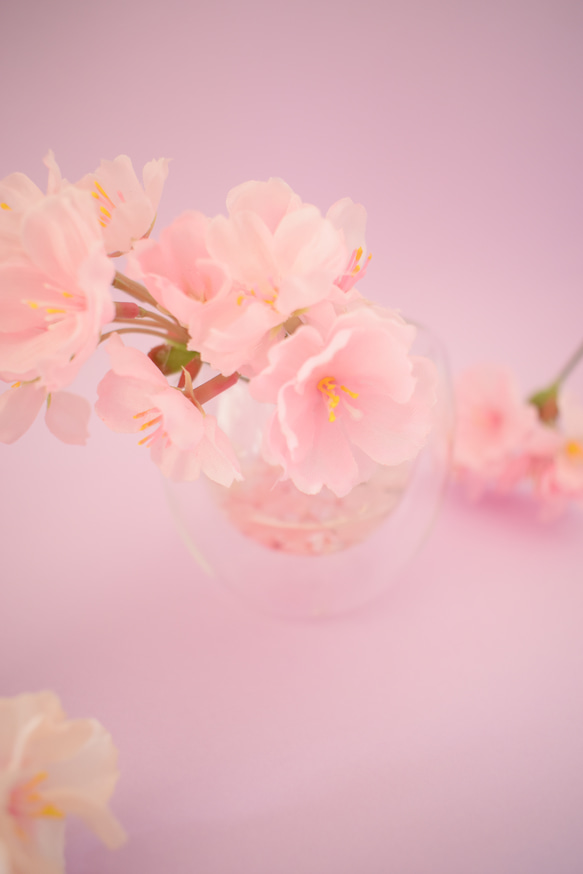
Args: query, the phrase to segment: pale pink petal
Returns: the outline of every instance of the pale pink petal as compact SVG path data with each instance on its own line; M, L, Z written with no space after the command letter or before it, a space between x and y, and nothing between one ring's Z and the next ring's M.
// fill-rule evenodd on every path
M113 371L109 371L100 382L97 389L98 399L95 404L95 410L98 416L114 431L121 433L137 433L141 431L146 423L158 415L155 407L156 395L152 390L151 383L129 376L121 376Z
M91 406L85 398L65 391L51 393L45 417L46 425L54 435L64 443L75 445L85 445L89 437L88 424L91 413Z
M151 384L152 389L166 389L168 385L167 380L153 362L140 350L125 346L119 334L114 334L107 341L107 350L114 372L120 376L131 377Z
M250 211L256 213L263 221L271 233L275 231L284 215L301 207L301 200L283 180L278 178L271 178L267 182L257 181L246 182L232 189L227 196L227 209L231 215L244 211Z
M162 194L165 182L168 176L169 168L169 159L155 159L145 164L143 171L143 182L145 193L155 211L157 210Z
M258 286L257 290L261 295L268 293L267 285L270 277L275 278L278 274L278 267L273 251L273 238L264 222L252 212L237 213L231 220L219 215L210 222L208 233L208 246L210 254L219 261L226 264L234 278L248 287Z
M351 253L361 247L365 249L365 237L367 218L366 208L360 204L356 204L349 198L343 198L332 205L328 211L326 216L336 228L342 231L348 252Z
M129 157L122 155L111 161L103 160L95 172L84 177L76 184L77 188L89 191L92 196L94 213L102 228L105 247L110 255L121 254L130 250L134 242L148 235L154 222L163 184L168 172L168 162L164 160L150 162L144 169L144 189L138 180Z
M22 230L23 248L36 266L67 290L72 276L76 276L78 269L89 253L100 240L99 227L90 196L69 186L61 194L45 197L26 214Z
M63 185L66 184L62 178L60 169L56 161L55 156L52 150L49 150L43 161L49 172L47 186L47 194L49 195L58 193Z
M22 436L31 426L46 399L46 390L37 383L29 383L8 389L0 397L0 442L9 444L14 442Z

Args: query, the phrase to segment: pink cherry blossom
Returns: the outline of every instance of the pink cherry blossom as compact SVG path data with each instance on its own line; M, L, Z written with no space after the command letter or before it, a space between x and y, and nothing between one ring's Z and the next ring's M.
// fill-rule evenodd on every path
M4 260L22 252L21 241L21 230L24 217L29 209L44 198L44 193L24 173L16 172L6 177L0 181L0 261ZM49 151L43 162L49 171L47 187L47 194L56 194L61 184L61 176L52 151Z
M91 412L90 404L86 399L74 394L64 391L49 394L37 379L29 383L16 383L0 396L0 442L11 443L20 438L32 424L43 405L46 401L45 420L49 430L63 442L76 445L84 445L88 438L88 424Z
M509 488L527 476L535 463L553 451L555 440L553 432L539 421L536 408L522 397L515 377L508 369L494 365L479 365L469 369L460 375L456 387L457 423L454 453L454 466L458 474L476 494L488 485L498 488Z
M0 870L9 874L61 874L64 870L64 826L66 817L70 814L81 818L109 848L115 848L125 841L124 831L107 807L118 779L117 754L110 736L98 722L92 719L67 720L56 696L50 691L8 699L0 699Z
M543 463L537 466L535 473L535 491L547 504L551 513L557 513L563 510L570 499L583 503L583 406L575 396L567 391L561 393L558 400L559 418L556 429L547 429L555 433L556 440L555 452Z
M94 206L102 228L106 251L111 255L118 255L129 251L135 241L148 236L152 229L164 184L168 174L168 159L152 160L145 165L143 171L143 186L138 180L129 157L122 155L111 161L103 160L95 172L84 176L76 185L80 188L90 191L94 199Z
M264 356L277 331L293 313L326 298L335 287L334 280L343 272L349 257L342 233L313 206L301 203L288 186L280 180L273 179L266 183L252 182L233 190L228 197L229 217L219 216L211 221L208 233L208 250L213 258L225 265L233 280L233 286L222 308L221 317L206 337L206 359L224 373L248 366L248 373L256 372L264 363Z
M202 352L210 326L216 322L221 312L221 306L232 284L224 266L211 258L206 245L206 236L210 220L200 213L192 211L183 214L161 233L159 243L149 239L137 243L128 258L128 274L143 283L156 301L189 330L190 339L189 348Z
M396 465L414 458L424 444L431 427L436 387L436 370L429 360L408 355L416 330L394 314L390 319L371 308L364 307L338 317L325 336L311 325L301 326L289 337L270 350L268 367L250 382L250 394L258 400L276 404L276 410L267 427L264 452L271 463L278 463L301 491L314 495L325 485L339 496L346 495L353 486L367 479L375 464Z
M241 479L238 462L227 437L218 427L215 417L202 412L179 390L170 386L157 367L142 352L125 346L118 335L112 335L107 345L112 367L98 386L97 413L112 430L123 433L144 434L139 444L150 447L151 457L166 477L176 481L188 481L196 479L202 473L222 485L229 486L236 479Z
M101 235L90 197L68 186L55 195L43 197L27 209L20 232L22 251L0 264L0 378L18 385L4 394L0 406L0 428L5 441L10 442L25 430L50 394L56 404L47 414L47 423L52 431L67 442L84 442L88 416L86 405L65 395L58 397L57 393L72 382L81 367L98 345L101 328L115 316L109 288L115 270L104 252ZM10 427L6 422L12 414L15 418Z

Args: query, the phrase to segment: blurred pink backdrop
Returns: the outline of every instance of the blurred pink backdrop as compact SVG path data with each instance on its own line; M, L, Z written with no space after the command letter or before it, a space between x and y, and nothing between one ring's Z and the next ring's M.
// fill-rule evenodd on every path
M68 854L71 873L350 874L394 871L400 874L574 874L583 868L583 686L583 514L574 511L548 525L523 498L493 498L473 507L452 489L430 542L382 600L352 616L320 625L288 624L250 613L200 574L174 532L156 471L134 442L109 433L94 416L91 442L84 450L59 445L40 421L16 446L0 447L2 486L2 580L0 592L0 696L53 687L72 716L95 715L110 729L120 749L122 778L113 806L131 833L127 848L111 855L73 824ZM186 207L222 212L227 189L247 179L281 175L304 199L324 209L346 194L367 206L373 259L363 291L431 327L445 341L454 371L476 361L495 360L515 368L526 392L551 378L583 335L583 50L583 5L575 0L362 2L177 2L21 2L3 6L0 62L3 116L0 177L20 169L44 187L43 155L53 148L64 175L72 181L122 152L139 168L154 156L174 159L158 217L158 230ZM77 383L91 397L106 364L101 352ZM581 372L572 384L583 395Z

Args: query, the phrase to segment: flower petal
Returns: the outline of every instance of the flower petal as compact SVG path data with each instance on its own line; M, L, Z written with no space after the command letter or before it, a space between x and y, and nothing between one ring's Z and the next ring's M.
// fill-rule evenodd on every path
M88 425L91 413L91 406L85 398L69 392L61 391L51 394L45 417L46 424L50 431L62 442L73 445L85 445L89 436Z

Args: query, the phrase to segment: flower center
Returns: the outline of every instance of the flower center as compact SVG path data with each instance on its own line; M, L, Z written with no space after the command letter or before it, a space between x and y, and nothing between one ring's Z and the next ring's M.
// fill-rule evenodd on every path
M252 301L258 301L265 304L275 310L277 309L275 305L279 294L279 288L271 277L265 282L257 285L257 288L247 288L241 285L241 290L237 297L237 303L240 307L244 303Z
M47 802L37 790L40 784L46 780L48 776L46 772L39 772L25 783L15 787L11 793L8 805L9 813L18 821L29 818L36 818L45 817L62 819L66 815L51 802Z
M91 192L93 197L96 199L99 205L99 221L102 227L107 227L112 218L112 210L116 210L116 205L104 189L97 180L94 180L96 191ZM125 200L121 191L117 191L117 195L123 204L124 200Z
M336 419L335 409L338 405L341 399L336 390L338 387L336 382L334 377L323 377L318 383L317 388L326 399L330 422L334 422ZM353 399L358 397L358 393L352 391L342 384L339 388Z
M139 412L133 416L134 420L140 418L152 413L154 413L154 417L142 424L139 430L143 432L154 425L159 425L163 418L162 413L161 415L155 407ZM138 441L138 445L146 445L150 446L162 428L158 427L142 439Z

